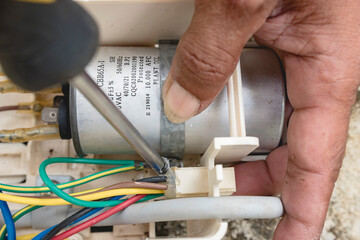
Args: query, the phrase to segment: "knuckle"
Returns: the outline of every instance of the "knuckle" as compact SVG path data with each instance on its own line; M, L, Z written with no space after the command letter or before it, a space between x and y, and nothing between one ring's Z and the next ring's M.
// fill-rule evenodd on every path
M223 86L231 73L233 67L237 63L238 59L235 61L233 56L220 48L207 43L205 46L192 41L185 40L181 42L178 54L178 63L182 72L181 73L185 81L181 81L185 88L190 91L197 91L196 93L192 92L195 95L201 100L206 100L216 95Z
M269 16L275 7L275 6L278 1L276 0L232 0L230 6L238 15L240 17L249 18L253 17L257 17L260 15L264 15Z

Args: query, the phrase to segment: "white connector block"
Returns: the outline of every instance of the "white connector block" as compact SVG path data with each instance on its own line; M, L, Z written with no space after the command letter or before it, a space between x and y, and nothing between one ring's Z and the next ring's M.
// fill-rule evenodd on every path
M172 169L173 185L165 194L169 197L174 198L194 197L209 196L213 191L209 183L209 179L213 179L215 181L219 183L219 190L220 196L230 196L236 191L235 176L234 167L224 168L223 169L222 165L218 165L212 169L205 167L174 168Z

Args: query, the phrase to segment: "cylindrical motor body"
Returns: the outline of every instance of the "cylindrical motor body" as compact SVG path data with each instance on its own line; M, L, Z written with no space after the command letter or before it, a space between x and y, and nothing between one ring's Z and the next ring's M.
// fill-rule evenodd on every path
M171 63L164 64L165 58L161 58L159 48L139 47L100 47L86 70L98 85L134 125L150 144L159 151L171 145L175 146L178 155L187 154L199 154L204 153L214 137L226 137L230 135L227 90L223 90L206 110L181 125L172 125L171 134L176 134L175 138L163 135L167 133L168 125L164 125L164 114L162 109L161 90L161 83L169 70ZM276 55L272 50L265 48L245 48L241 55L240 62L242 77L244 108L247 135L258 137L261 145L254 153L264 154L268 153L279 145L283 131L285 106L286 97L285 93L284 76L281 63ZM75 147L79 155L90 154L123 154L136 153L131 147L108 123L82 95L77 89L71 87L70 94L70 108L71 130ZM171 58L175 51L169 53Z

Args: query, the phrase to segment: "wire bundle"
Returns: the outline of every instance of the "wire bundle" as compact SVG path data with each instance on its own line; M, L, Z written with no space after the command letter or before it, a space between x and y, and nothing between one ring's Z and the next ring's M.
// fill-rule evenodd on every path
M37 240L44 239L64 239L97 223L124 209L134 203L146 201L162 196L168 186L157 183L166 181L166 177L156 177L143 179L135 182L126 182L114 184L109 186L70 194L65 193L63 190L75 187L93 181L97 179L126 171L143 169L142 165L136 166L134 161L91 159L59 158L46 159L40 166L39 172L43 182L48 186L44 187L40 186L29 187L15 186L4 184L0 184L0 189L8 192L23 193L33 193L52 192L59 197L17 196L0 192L0 207L5 220L5 224L0 231L0 240L6 239L6 232L9 240L16 240L14 221L15 222L28 213L44 206L72 204L85 207L60 223L36 235L32 234L26 236L22 236L22 239L33 239ZM48 176L45 170L48 165L57 163L71 163L90 164L113 165L121 165L118 167L112 168L75 180L66 183L54 184ZM24 204L30 204L17 212L12 217L6 201ZM59 232L68 227L78 223L95 214L106 207L113 207L108 210L56 236ZM128 195L134 195L127 199L120 199Z

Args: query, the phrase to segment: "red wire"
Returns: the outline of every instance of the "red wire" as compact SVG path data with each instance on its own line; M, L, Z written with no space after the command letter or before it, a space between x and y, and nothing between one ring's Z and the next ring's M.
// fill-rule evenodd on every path
M147 195L141 194L140 195L136 195L130 198L122 203L95 217L64 232L51 239L56 240L62 240L67 238L79 232L96 224L111 216L120 211L131 205L146 196Z

